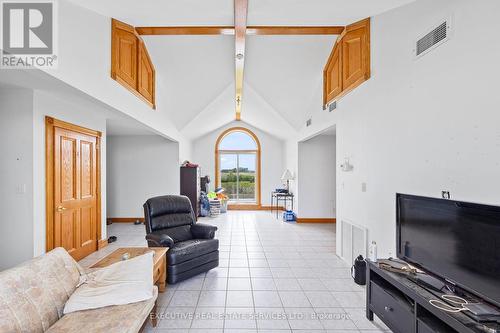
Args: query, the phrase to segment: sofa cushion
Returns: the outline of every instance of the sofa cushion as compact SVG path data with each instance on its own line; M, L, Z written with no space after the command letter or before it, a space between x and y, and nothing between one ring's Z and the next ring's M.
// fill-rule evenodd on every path
M204 240L198 239L194 239L176 243L176 244L168 250L167 255L167 262L169 266L184 262L211 252L217 251L219 243L218 239L212 239Z
M73 312L64 316L49 329L46 333L78 333L87 332L126 333L134 333L139 332L145 320L147 320L154 306L158 293L157 286L154 289L154 296L152 299L140 302L124 305L111 306L97 309Z
M80 277L80 268L70 255L62 248L57 248L44 255L33 259L13 268L0 272L0 332L27 332L40 333L44 332L57 321L61 318L65 303L76 288Z

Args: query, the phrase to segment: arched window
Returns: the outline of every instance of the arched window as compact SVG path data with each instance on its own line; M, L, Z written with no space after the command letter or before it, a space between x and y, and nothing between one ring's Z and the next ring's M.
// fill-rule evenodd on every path
M218 138L216 142L215 153L215 171L216 187L220 186L224 188L230 204L240 204L260 206L260 162L261 150L260 143L256 135L251 131L242 127L235 127L224 131Z

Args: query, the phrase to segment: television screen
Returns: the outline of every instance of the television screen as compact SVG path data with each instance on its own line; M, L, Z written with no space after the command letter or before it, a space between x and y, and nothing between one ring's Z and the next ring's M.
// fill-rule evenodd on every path
M397 248L399 258L412 263L451 282L464 289L474 293L500 307L500 207L477 204L448 200L397 194Z

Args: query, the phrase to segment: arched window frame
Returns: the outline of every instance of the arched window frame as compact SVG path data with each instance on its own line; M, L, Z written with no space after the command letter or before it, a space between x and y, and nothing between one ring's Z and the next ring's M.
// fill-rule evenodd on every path
M220 186L220 164L219 166L220 153L219 146L223 139L228 135L235 132L243 132L251 136L256 143L257 149L255 150L222 150L225 152L231 151L232 152L255 152L257 161L256 164L256 173L257 177L256 182L256 204L246 204L233 205L228 208L233 209L261 209L261 145L259 140L255 133L248 129L244 127L233 127L225 130L220 134L216 141L215 146L215 186L218 187Z

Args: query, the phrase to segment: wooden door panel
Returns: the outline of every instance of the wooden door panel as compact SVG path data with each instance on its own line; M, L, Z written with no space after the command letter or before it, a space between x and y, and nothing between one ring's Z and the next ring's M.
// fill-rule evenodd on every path
M119 29L114 30L114 71L116 78L134 89L137 89L137 53L138 39L132 32Z
M348 26L345 34L342 38L342 73L343 89L345 90L353 88L369 78L370 74L370 19L366 19Z
M328 68L327 75L327 96L326 103L336 98L342 91L342 82L341 54L342 44L337 44L334 49Z
M81 199L89 198L93 197L94 193L93 180L95 176L94 174L95 170L93 152L94 154L94 143L86 141L80 141L80 174Z
M60 195L61 197L60 202L64 202L74 200L76 199L76 186L75 182L76 176L76 164L75 166L77 152L76 141L74 138L67 137L63 132L60 137L60 153L59 151L60 158L55 157L60 162L57 169L55 170L59 169L60 175Z
M84 247L89 245L93 243L95 239L95 232L94 228L95 222L95 216L96 212L92 206L87 207L82 207L80 211L80 227L79 225L80 231L80 247Z
M54 132L54 205L53 209L54 223L54 247L60 246L65 248L76 260L80 260L97 249L98 198L97 187L97 138L73 131L55 127Z
M358 79L363 78L364 71L363 60L363 46L362 48L363 40L363 35L361 29L348 33L347 33L343 40L343 77L344 85L348 87L355 83Z
M140 42L139 47L139 58L138 81L138 90L140 94L153 104L154 104L154 90L155 74L153 66L144 44Z
M67 250L71 255L78 249L77 242L76 227L78 223L78 212L74 210L69 211L60 212L56 215L59 215L60 227L60 244L57 246L61 246Z

